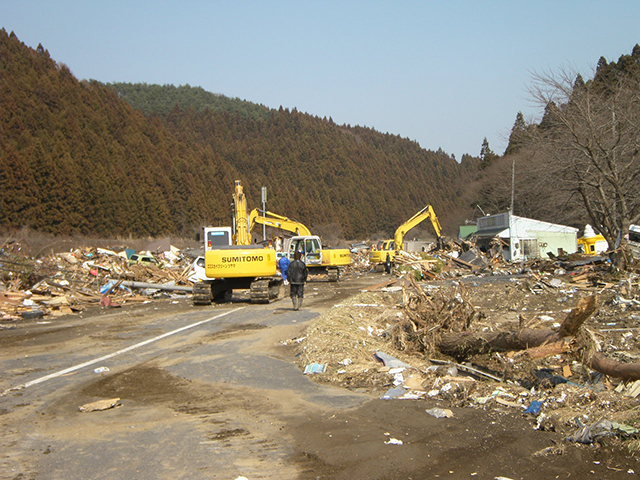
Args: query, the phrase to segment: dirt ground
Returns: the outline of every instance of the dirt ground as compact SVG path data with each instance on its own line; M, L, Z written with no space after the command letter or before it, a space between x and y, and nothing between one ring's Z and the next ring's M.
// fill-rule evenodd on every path
M528 360L512 352L473 356L452 372L451 365L456 363L432 350L418 352L408 343L400 345L390 333L411 302L411 287L371 288L332 308L292 341L301 367L311 362L326 364L324 373L313 376L314 380L372 394L380 398L394 391L394 375L373 358L372 352L382 352L405 363L405 399L377 400L361 408L357 417L346 415L333 424L347 439L355 423L376 424L384 433L404 441L392 452L383 447L370 449L350 447L360 456L369 457L384 473L378 475L374 469L357 474L355 478L424 478L428 475L436 476L494 478L604 478L637 476L638 400L625 394L629 386L615 379L603 377L581 365L570 353ZM473 313L469 331L514 331L524 325L530 328L556 328L582 298L597 294L599 308L583 327L599 339L599 346L613 358L630 363L638 358L637 326L639 305L624 298L634 298L630 280L623 290L609 283L591 288L578 288L560 272L546 277L525 275L486 277L469 276L449 282L424 283L420 285L440 309L435 316L442 318L452 311L465 312L462 304ZM626 429L626 433L613 429L605 435L584 443L566 440L605 418ZM425 411L435 407L451 411L451 418L425 418ZM471 380L464 370L465 365L489 373L500 381L481 376ZM540 413L523 413L535 401L542 403ZM551 374L542 379L535 376L540 371ZM334 473L336 478L346 478L349 473ZM332 442L328 440L321 445L327 449ZM375 445L375 434L369 443Z
M634 434L608 435L584 444L565 440L580 427L606 417L631 427L637 426L637 399L615 391L615 378L587 384L590 373L561 355L525 364L504 355L477 356L464 364L502 379L472 378L431 360L450 361L434 352L410 352L383 335L402 314L408 289L372 287L390 278L371 273L346 275L339 284L308 283L303 310L294 313L286 299L264 306L248 306L205 333L192 333L161 340L158 346L133 362L114 364L103 374L68 373L52 388L9 390L17 384L86 360L87 348L97 356L164 333L175 320L202 321L203 315L186 300L168 299L109 310L94 308L47 323L34 320L7 324L0 331L0 424L2 428L1 479L146 478L416 479L431 478L541 479L560 478L637 478L640 468L633 446ZM501 279L466 279L464 284L422 284L431 296L446 295L455 305L472 305L476 329L509 328L521 322L550 326L560 321L582 296L594 293L568 286L539 289L530 277ZM604 350L621 358L636 358L636 307L620 302L618 293L601 289L600 310L587 323L601 338ZM412 381L414 397L382 399L393 387L398 375L373 357L377 351L405 363L402 382ZM521 385L534 369L544 367L558 374L568 362L574 372L569 383ZM118 407L87 414L78 412L79 405L118 397ZM211 308L209 315L245 305L240 294L232 304ZM542 415L523 413L533 399L542 401ZM324 373L302 375L303 368L313 363L324 365Z

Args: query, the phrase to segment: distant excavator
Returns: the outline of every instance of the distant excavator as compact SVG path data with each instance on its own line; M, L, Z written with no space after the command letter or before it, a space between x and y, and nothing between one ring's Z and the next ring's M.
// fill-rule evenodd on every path
M435 232L439 249L442 247L442 228L434 210L431 205L427 205L396 229L393 239L385 240L379 242L375 250L371 250L369 258L371 264L378 265L385 264L387 253L393 263L397 251L404 250L404 237L407 232L425 220L429 219Z

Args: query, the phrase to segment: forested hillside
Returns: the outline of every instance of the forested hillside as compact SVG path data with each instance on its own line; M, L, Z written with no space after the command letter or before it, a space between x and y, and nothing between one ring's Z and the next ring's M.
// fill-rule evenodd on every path
M235 178L243 181L251 209L259 206L261 186L269 188L268 209L299 220L314 229L329 229L344 238L364 238L381 231L391 234L398 225L428 203L433 204L447 230L455 232L455 222L468 205L462 200L468 173L476 171L476 160L466 156L460 164L443 152L426 151L413 141L365 128L335 125L332 121L286 109L275 110L209 93L199 88L143 85L102 85L94 81L78 81L67 66L56 62L41 45L35 50L26 46L13 34L0 29L0 226L7 228L29 227L54 234L124 235L137 236L175 234L191 236L205 225L229 224L231 195ZM136 103L136 95L147 103L138 110L123 99Z
M125 100L138 110L142 111L146 115L152 114L166 116L176 107L183 109L192 108L198 111L208 109L219 112L225 112L255 119L268 119L272 111L266 107L236 98L232 99L221 94L210 93L199 87L166 85L119 83L108 83L105 85L118 92L119 97Z

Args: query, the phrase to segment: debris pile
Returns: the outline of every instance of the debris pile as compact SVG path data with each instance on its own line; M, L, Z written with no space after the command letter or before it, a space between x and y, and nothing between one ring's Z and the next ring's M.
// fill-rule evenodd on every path
M288 341L296 350L301 368L310 364L323 364L323 371L313 375L314 381L336 384L358 391L365 391L384 399L421 398L442 403L442 407L468 407L490 409L507 414L523 415L531 419L533 428L560 431L568 441L583 443L624 441L631 450L640 450L640 337L640 288L637 275L617 273L617 279L598 264L561 264L558 259L520 265L523 275L473 276L452 281L418 282L413 275L403 275L382 283L332 309L307 328L302 336Z
M33 259L23 255L19 244L11 243L0 248L0 320L9 321L50 316L54 317L81 312L91 306L114 307L127 303L144 302L157 295L166 295L167 290L173 294L190 292L192 283L188 280L192 259L174 248L154 256L147 252L147 255L157 260L157 264L134 264L129 258L133 252L122 251L118 253L103 248L84 248L47 256L41 259Z

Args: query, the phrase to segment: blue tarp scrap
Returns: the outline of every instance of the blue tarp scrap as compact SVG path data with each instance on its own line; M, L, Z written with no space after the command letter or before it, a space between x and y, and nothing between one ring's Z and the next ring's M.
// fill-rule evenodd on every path
M100 294L104 295L105 294L111 290L118 282L117 280L111 280L108 282L100 288ZM129 292L132 291L128 288L123 286L124 285L119 285L118 288Z
M540 411L543 402L539 401L532 401L529 407L523 411L526 414L530 414L537 415Z
M326 364L323 364L314 363L307 365L304 370L304 374L309 374L322 373L324 372L326 368Z

